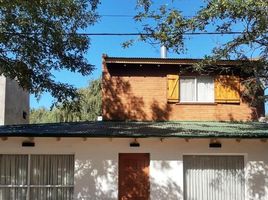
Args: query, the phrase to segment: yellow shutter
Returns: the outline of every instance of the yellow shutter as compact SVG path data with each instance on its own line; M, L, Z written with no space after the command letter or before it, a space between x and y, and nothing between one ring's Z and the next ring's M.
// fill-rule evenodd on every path
M221 75L216 77L215 78L215 102L220 103L239 103L240 101L240 84L239 77L227 75Z
M170 102L178 102L179 100L179 75L167 75L167 101Z

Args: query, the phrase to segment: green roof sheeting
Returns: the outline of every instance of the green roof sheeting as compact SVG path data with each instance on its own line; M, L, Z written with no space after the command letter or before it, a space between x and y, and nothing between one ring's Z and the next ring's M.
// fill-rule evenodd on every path
M64 123L42 124L14 125L0 126L0 137L101 137L116 137L120 138L133 137L139 137L143 138L148 137L168 137L191 138L268 138L268 123L251 122L247 123L221 122L147 122L119 122L105 121L103 122L78 122Z

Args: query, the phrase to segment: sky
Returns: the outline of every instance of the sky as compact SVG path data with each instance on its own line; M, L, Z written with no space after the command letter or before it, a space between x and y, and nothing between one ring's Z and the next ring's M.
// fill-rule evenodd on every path
M90 80L96 79L101 76L101 69L102 55L105 54L116 57L160 57L160 47L140 42L134 43L134 45L126 49L122 48L122 43L130 39L137 39L133 36L91 36L91 45L86 55L85 56L89 62L95 66L95 69L90 76L83 76L77 73L73 73L66 71L58 71L54 72L55 80L71 84L78 88L85 87L87 86ZM83 31L89 33L136 33L141 31L141 24L135 23L131 16L136 14L135 6L136 4L136 0L102 0L100 6L99 4L98 12L102 17L95 25L90 27ZM228 35L222 36L220 35L199 35L195 36L186 36L185 41L187 49L186 53L177 55L171 52L168 53L168 57L173 58L201 58L210 53L213 47L220 45L225 41L226 41L234 36ZM193 16L202 4L203 0L176 0L174 5L178 8L187 16ZM35 108L44 107L48 108L51 106L53 99L48 93L44 93L38 101L32 94L30 98L30 104L31 108ZM155 6L165 3L171 5L172 0L162 0L157 2ZM128 15L123 17L111 16L109 15ZM268 110L268 105L266 105L266 113ZM239 30L239 26L237 26L237 30Z

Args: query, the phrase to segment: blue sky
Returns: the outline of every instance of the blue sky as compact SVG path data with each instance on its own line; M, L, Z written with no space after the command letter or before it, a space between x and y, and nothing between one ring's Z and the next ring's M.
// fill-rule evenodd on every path
M65 71L55 72L54 75L56 80L71 84L78 88L87 86L90 80L100 77L101 73L102 54L108 54L108 56L125 57L160 57L160 47L156 46L152 46L149 44L138 42L129 48L125 49L122 48L121 44L127 40L131 39L135 39L135 37L125 36L91 36L91 45L86 57L91 64L95 65L95 69L91 75L84 77L78 74ZM194 58L201 58L205 55L210 53L212 48L226 41L233 36L207 35L203 35L201 36L188 36L185 38L187 50L185 54L176 55L178 54L168 53L168 57L181 58L181 57ZM140 24L135 23L131 17L119 17L103 16L97 24L82 32L95 33L105 32L120 33L140 32L141 28ZM99 15L136 15L135 6L136 0L118 0L114 1L108 0L102 0L98 10ZM195 13L202 4L203 0L176 0L175 6L179 8L185 16L193 16ZM38 102L32 94L31 99L31 108L45 107L49 108L53 100L49 94L45 93ZM171 0L155 1L170 5L172 1ZM266 110L268 110L268 106L266 104ZM237 29L239 29L238 25Z

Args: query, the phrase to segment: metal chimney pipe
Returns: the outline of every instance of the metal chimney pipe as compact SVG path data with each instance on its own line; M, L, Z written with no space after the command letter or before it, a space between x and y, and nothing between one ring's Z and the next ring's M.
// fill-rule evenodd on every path
M161 48L160 52L161 54L161 58L167 58L167 50L166 46L162 45Z

